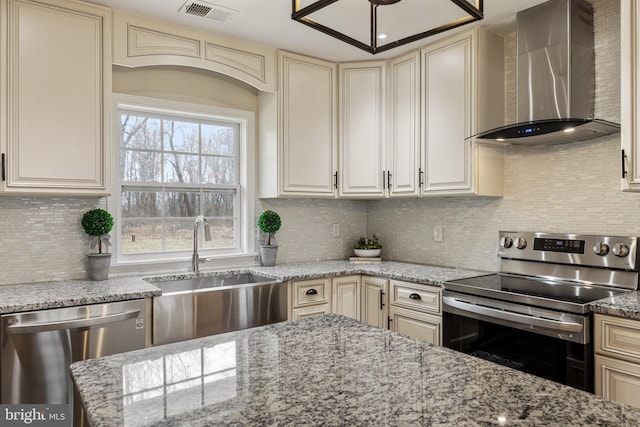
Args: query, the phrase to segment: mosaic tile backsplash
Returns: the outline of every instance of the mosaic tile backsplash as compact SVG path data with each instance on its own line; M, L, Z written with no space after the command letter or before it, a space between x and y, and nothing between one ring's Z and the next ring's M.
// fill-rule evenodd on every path
M266 209L273 209L282 216L283 225L277 236L279 244L278 263L335 259L344 259L351 253L352 245L360 235L377 233L383 242L382 258L402 261L490 270L497 268L496 247L498 230L519 229L541 231L640 235L640 193L624 193L620 191L620 145L619 134L595 140L557 146L511 147L506 148L505 194L503 198L482 198L464 197L433 199L398 199L373 201L302 199L257 201L256 216ZM22 198L1 196L0 201L0 284L84 278L87 241L79 223L82 213L104 202L96 199L44 198L38 197ZM619 68L619 0L595 0L594 5L596 55L596 116L618 122L620 118ZM515 121L515 34L506 36L507 53L506 62L506 121ZM433 242L433 227L443 225L443 242ZM334 222L340 225L340 237L331 237L331 226Z

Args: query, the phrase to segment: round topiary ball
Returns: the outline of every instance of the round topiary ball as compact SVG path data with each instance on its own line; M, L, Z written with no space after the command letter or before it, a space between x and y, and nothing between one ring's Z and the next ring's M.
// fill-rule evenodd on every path
M258 220L258 225L261 230L266 233L274 233L279 230L281 225L281 221L280 217L275 211L267 210L261 214Z
M107 234L111 231L114 224L113 216L106 211L100 208L96 208L85 213L82 218L81 223L86 234L93 236L101 236Z

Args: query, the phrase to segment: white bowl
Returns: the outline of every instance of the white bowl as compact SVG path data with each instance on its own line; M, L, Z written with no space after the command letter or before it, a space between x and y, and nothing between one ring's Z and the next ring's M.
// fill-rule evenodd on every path
M381 254L381 249L354 249L354 252L357 257L377 257Z

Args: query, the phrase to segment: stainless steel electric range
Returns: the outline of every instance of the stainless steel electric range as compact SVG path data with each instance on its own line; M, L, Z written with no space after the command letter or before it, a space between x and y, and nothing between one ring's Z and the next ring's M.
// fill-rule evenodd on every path
M447 347L584 390L593 391L593 367L592 318L588 305L592 302L638 288L638 254L636 237L518 232L499 232L498 255L501 259L499 273L463 279L444 283L443 300L443 345Z

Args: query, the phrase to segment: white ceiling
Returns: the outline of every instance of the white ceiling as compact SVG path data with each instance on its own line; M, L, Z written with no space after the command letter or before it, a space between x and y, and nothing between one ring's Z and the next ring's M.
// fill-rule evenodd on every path
M84 0L92 3L158 19L196 29L225 35L260 44L288 50L337 62L383 58L391 57L423 45L444 35L435 36L373 56L366 52L315 30L291 19L292 0L203 0L203 2L232 9L231 18L224 22L201 17L178 14L186 0ZM484 20L470 25L487 25L502 31L515 29L514 24L515 12L543 2L546 0L484 0ZM435 5L426 19L422 13L413 14L398 26L410 28L420 26L423 21L442 23L452 15L449 0L418 0ZM336 19L346 5L361 2L367 4L367 0L340 0L324 10L325 19L330 20L333 12ZM303 0L302 7L310 4L313 0ZM450 32L460 31L470 26L465 26ZM368 21L368 16L364 16L362 22Z

